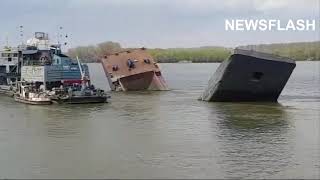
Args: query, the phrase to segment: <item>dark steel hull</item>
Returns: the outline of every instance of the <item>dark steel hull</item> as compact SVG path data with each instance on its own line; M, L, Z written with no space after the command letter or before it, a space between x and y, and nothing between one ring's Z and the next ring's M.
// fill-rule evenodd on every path
M107 97L103 96L75 96L73 97L64 99L60 98L52 98L52 100L54 103L63 104L83 104L100 103L107 103Z
M234 54L231 55L229 59L223 62L218 68L210 80L208 86L203 93L200 99L206 101L232 102L243 101L261 101L276 102L296 65L294 61L289 59L268 54L258 52L242 50L236 50Z

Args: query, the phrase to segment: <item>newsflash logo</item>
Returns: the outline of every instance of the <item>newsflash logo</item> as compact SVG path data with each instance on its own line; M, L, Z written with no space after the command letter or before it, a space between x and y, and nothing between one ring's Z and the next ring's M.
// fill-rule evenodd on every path
M228 31L316 31L319 25L318 25L316 20L304 20L306 19L291 20L291 19L285 22L280 20L272 19L269 20L265 19L254 20L252 19L249 20L245 19L226 19L225 22L225 30Z

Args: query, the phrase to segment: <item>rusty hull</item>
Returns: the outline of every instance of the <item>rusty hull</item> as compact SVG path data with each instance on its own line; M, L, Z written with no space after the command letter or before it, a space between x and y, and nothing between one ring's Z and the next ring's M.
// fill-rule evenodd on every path
M142 48L138 49L120 52L115 54L103 57L101 60L105 73L109 81L110 86L111 90L118 91L128 91L151 90L168 90L167 84L162 76L160 69L157 64L154 60L152 56L148 53L146 49ZM134 67L130 68L128 64L129 59L134 62Z

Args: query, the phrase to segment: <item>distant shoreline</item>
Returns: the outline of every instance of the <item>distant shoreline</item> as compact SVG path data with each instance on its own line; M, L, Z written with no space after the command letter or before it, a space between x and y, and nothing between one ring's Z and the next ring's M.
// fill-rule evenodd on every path
M147 50L152 56L156 62L161 63L218 63L223 61L229 57L232 53L232 48L221 47L217 46L204 46L206 47L190 48L173 48L163 49L159 48L149 49L147 47ZM273 54L279 56L286 57L298 61L319 61L320 57L320 41L316 41L314 42L283 43L272 44L268 44L250 45L237 47L237 48L256 51ZM68 50L68 55L74 58L77 56L85 62L99 62L99 57L103 57L107 54L113 54L117 52L127 50L131 50L126 48L122 48L120 44L116 42L106 42L91 46L85 46L73 48Z

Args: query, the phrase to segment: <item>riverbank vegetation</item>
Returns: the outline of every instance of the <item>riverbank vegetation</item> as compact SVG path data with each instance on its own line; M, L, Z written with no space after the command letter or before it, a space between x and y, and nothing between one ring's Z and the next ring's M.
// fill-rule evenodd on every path
M190 48L180 48L158 49L160 48L152 49L147 49L150 53L155 59L157 62L164 63L191 62L197 63L204 62L220 62L228 58L232 51L232 49L223 47L207 46L208 47ZM320 60L320 40L315 42L288 43L274 44L268 44L254 45L242 46L238 48L264 52L282 56L291 58L296 60L303 61L309 60L311 61ZM127 50L126 48L122 48L120 44L116 42L104 42L99 44L91 46L82 46L70 49L69 48L68 55L74 58L77 56L84 62L98 62L100 58L106 55L112 54L120 51Z
M196 63L205 62L220 62L226 59L231 53L232 49L225 48L221 47L202 47L198 48L181 48L159 49L149 49L149 51L156 61L162 63L167 63L186 62L192 62Z
M78 56L82 61L86 63L95 62L99 62L99 59L105 55L109 55L123 50L123 49L119 43L110 41L105 42L95 45L85 46L77 46L79 47L69 49L67 53L70 57L75 58Z
M287 57L300 61L313 61L320 60L320 41L317 41L313 42L308 42L288 43L270 44L252 45L244 46L240 47L240 48L252 50L269 53L285 57Z

